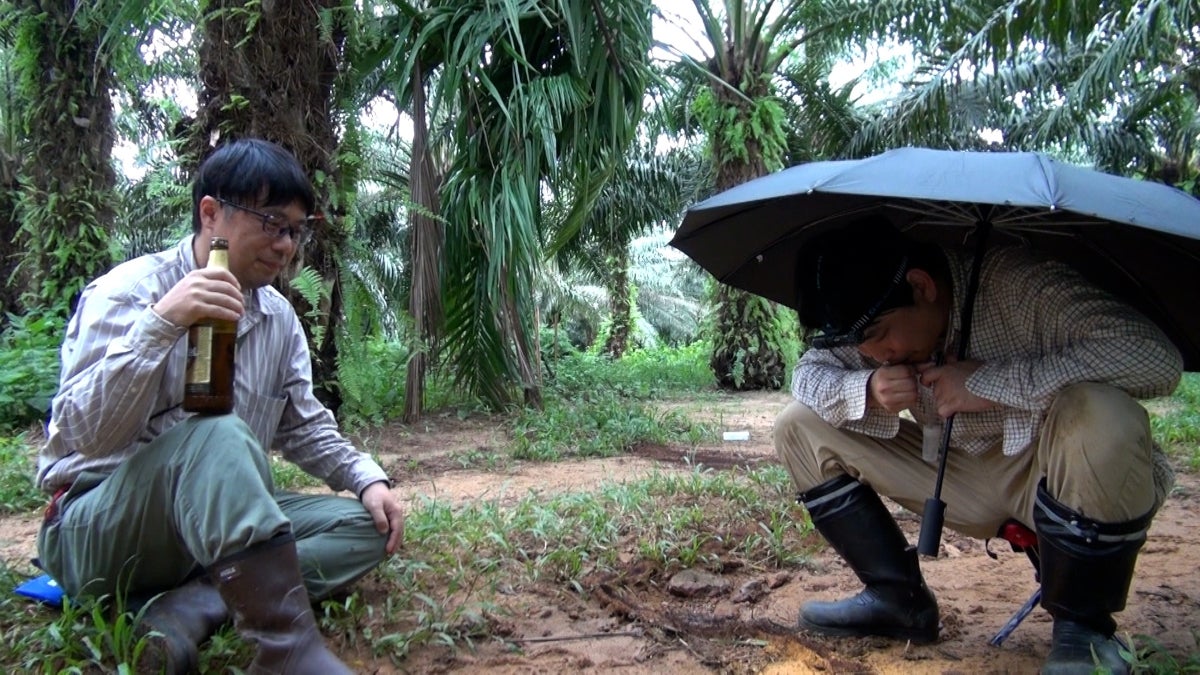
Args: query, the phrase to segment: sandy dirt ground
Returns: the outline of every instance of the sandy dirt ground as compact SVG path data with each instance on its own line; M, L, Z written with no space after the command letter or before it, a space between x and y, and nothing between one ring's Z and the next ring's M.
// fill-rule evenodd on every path
M420 648L398 664L363 653L342 654L358 671L372 673L621 673L655 675L667 673L858 673L903 674L1035 673L1049 648L1051 618L1038 607L999 648L987 643L1036 588L1032 567L1024 554L1012 552L1005 542L992 541L990 557L983 542L945 531L941 556L922 563L927 582L938 598L942 621L941 638L933 645L918 646L879 639L824 638L795 631L797 607L807 598L832 599L854 593L861 587L851 571L827 548L815 554L810 565L789 571L732 569L722 573L731 590L715 597L687 600L668 593L662 584L632 571L620 579L595 576L585 580L588 593L547 585L525 587L503 597L502 639L476 642L473 649ZM378 428L358 438L363 446L381 456L390 474L397 477L396 494L409 503L430 496L456 503L480 500L516 500L531 495L594 490L600 483L636 480L655 471L688 471L688 461L717 469L775 461L771 432L773 420L789 399L779 392L742 394L720 398L698 413L725 430L749 431L749 438L694 449L649 447L624 457L543 464L517 463L489 470L465 469L455 458L464 454L497 452L506 436L499 420L433 415L418 428ZM1200 614L1200 477L1180 472L1178 486L1155 521L1141 554L1126 610L1117 616L1121 634L1150 637L1179 660L1199 652ZM31 558L38 519L33 515L0 521L0 554L13 563ZM898 522L915 543L920 518L894 506ZM368 576L361 589L368 603L374 588ZM750 600L738 597L739 589L756 589Z

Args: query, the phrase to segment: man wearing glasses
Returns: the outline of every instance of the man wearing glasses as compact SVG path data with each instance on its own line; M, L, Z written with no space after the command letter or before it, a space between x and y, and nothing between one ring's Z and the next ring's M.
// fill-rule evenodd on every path
M38 468L38 483L53 496L38 541L41 563L71 597L115 595L153 597L139 629L156 632L141 666L178 674L196 669L198 645L232 616L240 633L258 646L250 672L350 673L326 647L309 604L348 586L397 550L403 536L403 514L382 468L342 437L331 413L314 398L307 340L295 311L271 285L310 235L315 203L313 188L295 158L277 145L254 139L235 141L216 150L201 166L193 188L193 233L173 249L131 260L87 285L63 343L61 379ZM202 319L235 320L238 326L234 414L200 417L182 411L188 327ZM351 491L357 500L333 495L301 495L274 490L267 451L272 448L336 491ZM205 268L213 236L229 241L229 270Z

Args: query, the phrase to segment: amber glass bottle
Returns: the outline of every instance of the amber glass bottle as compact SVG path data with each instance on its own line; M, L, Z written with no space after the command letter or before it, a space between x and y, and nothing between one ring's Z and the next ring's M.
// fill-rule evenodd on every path
M236 321L215 320L203 320L190 327L188 335L188 353L183 405L185 411L208 415L229 413L233 410L234 400L235 356L237 325ZM228 269L228 242L225 238L213 237L206 267Z

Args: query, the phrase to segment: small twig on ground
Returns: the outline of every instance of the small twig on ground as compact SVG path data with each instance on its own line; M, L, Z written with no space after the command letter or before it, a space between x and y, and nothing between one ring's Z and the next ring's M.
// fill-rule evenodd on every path
M631 631L583 634L524 638L509 638L514 642L524 642L531 643L548 642L617 637L643 637L643 631Z
M705 661L704 657L700 654L681 636L676 639L681 645L699 661L703 663Z

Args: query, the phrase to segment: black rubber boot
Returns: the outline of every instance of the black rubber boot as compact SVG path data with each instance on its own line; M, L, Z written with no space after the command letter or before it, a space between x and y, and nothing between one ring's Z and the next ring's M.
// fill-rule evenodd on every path
M1122 523L1102 523L1090 520L1049 496L1044 479L1038 489L1034 517L1041 563L1042 605L1054 618L1051 651L1041 671L1043 675L1091 675L1096 672L1129 673L1129 665L1120 655L1121 644L1114 636L1116 626L1111 614L1124 608L1138 553L1145 541L1153 511L1135 520Z
M816 528L845 560L864 584L864 590L852 597L832 602L811 601L801 607L799 621L801 627L822 634L838 636L882 636L929 644L938 638L939 618L936 600L923 581L915 548L910 546L889 512L873 490L844 474L799 495L799 500L807 509Z

